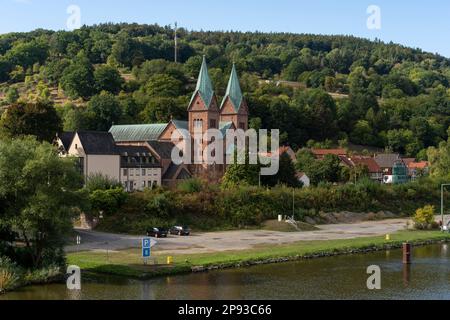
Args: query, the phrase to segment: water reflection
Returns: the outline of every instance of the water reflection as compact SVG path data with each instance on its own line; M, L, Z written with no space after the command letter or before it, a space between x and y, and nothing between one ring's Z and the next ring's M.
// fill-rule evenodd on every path
M444 244L413 249L412 265L403 265L401 249L362 255L343 256L279 264L259 266L243 269L228 270L162 278L146 281L142 281L105 276L101 278L83 275L81 291L68 291L63 284L30 287L0 297L0 299L48 299L52 300L63 299L117 299L148 300L167 299L171 300L182 299L203 299L207 300L224 299L450 299L450 260L448 246ZM379 265L382 273L382 290L369 291L366 286L367 277L366 270L369 265Z

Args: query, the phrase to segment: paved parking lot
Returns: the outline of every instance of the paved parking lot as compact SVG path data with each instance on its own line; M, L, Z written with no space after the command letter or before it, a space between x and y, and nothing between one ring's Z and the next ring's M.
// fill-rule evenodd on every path
M158 244L156 248L157 250L165 253L182 254L249 249L255 246L267 244L286 244L300 241L317 240L348 239L389 234L401 230L405 229L408 219L392 219L388 220L364 222L349 224L342 224L324 225L320 226L320 230L303 232L281 232L258 230L246 230L219 232L201 233L195 233L189 237L170 236L166 239L157 239ZM92 231L78 230L77 231L81 237L81 246L72 245L65 248L67 252L82 251L91 251L120 250L132 248L140 248L142 237L138 236L111 234Z

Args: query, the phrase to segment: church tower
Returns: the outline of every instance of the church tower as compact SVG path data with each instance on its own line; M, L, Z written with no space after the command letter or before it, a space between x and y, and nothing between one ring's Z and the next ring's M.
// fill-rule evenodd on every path
M225 96L223 99L220 109L220 122L224 123L229 122L234 123L235 127L238 129L248 130L248 126L249 116L248 107L243 96L240 85L238 76L236 70L234 63L233 65L231 73Z
M217 100L210 77L209 78L208 69L205 56L204 56L195 91L192 97L188 108L189 118L189 131L192 136L194 132L198 132L205 133L207 130L212 128L219 129L220 114Z

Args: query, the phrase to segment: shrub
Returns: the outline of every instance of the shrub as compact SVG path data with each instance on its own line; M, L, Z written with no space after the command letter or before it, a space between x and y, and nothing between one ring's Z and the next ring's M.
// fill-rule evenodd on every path
M103 211L108 214L116 213L119 208L127 201L128 195L122 188L114 188L116 189L100 190L96 190L89 195L89 199L91 204L92 209L98 211Z
M99 173L100 174L93 174L89 176L87 180L86 187L89 191L89 192L93 192L97 190L104 190L122 188L121 184L117 181L109 177Z
M10 258L0 256L0 294L6 291L14 289L20 285L20 270L16 264L12 262Z
M189 193L194 193L202 191L202 182L198 179L193 178L182 182L178 185L178 190Z
M434 206L428 205L426 206L418 209L415 214L413 218L413 220L415 224L415 228L418 229L428 229L432 228L435 224L435 210Z

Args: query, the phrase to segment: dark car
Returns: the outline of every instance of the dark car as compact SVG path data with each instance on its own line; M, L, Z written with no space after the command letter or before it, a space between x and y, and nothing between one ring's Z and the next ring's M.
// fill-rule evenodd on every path
M150 228L147 232L147 236L151 237L160 238L167 238L168 232L166 229L157 227L153 227L155 228Z
M191 232L190 228L185 226L175 226L171 228L169 232L172 235L185 236L189 236Z

